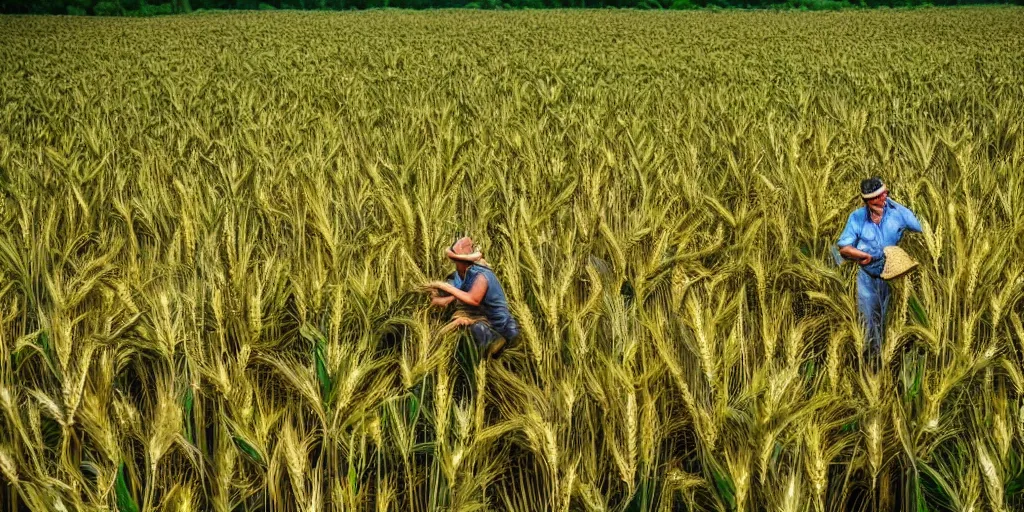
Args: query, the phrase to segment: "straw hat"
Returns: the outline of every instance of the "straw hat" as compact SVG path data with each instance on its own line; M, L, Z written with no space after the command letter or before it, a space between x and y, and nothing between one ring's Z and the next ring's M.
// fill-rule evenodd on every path
M880 275L881 279L890 280L899 277L909 272L919 264L914 260L902 249L897 246L888 246L883 249L885 258L884 268Z
M445 251L448 258L454 261L459 261L469 263L473 263L485 266L490 266L484 259L481 252L475 249L471 237L462 237Z

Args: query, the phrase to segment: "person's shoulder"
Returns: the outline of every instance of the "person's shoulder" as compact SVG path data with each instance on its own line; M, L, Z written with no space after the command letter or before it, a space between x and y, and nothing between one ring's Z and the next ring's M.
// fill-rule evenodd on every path
M907 215L914 216L914 212L902 204L892 200L889 200L890 206L892 208L901 214Z
M474 264L467 269L467 274L471 273L475 275L482 275L486 276L493 273L489 268L478 264Z
M473 264L467 268L466 273L465 281L470 281L478 275L484 275L483 268L478 265Z
M890 206L891 207L898 210L905 211L910 211L909 208L902 204L896 201L890 199L888 202Z
M849 214L848 218L848 222L853 223L862 223L866 220L867 216L867 208L865 205L854 210Z

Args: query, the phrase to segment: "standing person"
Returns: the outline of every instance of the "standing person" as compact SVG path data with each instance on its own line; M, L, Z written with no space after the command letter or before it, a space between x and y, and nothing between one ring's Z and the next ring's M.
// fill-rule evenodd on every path
M431 300L432 305L444 307L455 301L458 307L452 323L458 326L468 326L481 356L490 358L498 355L505 345L516 339L519 334L518 325L510 312L504 291L495 275L480 253L474 250L472 240L468 237L463 237L446 250L446 255L454 262L456 269L449 282L439 281L431 282L427 286L445 294L445 297L435 293Z
M857 274L857 301L860 314L865 325L870 349L876 352L880 350L884 337L885 320L890 294L890 286L881 276L884 265L884 247L897 245L901 240L903 232L908 229L914 232L921 232L922 228L914 213L903 205L888 199L888 189L879 177L864 179L860 184L861 196L865 205L851 213L838 241L839 255L858 262L861 266Z

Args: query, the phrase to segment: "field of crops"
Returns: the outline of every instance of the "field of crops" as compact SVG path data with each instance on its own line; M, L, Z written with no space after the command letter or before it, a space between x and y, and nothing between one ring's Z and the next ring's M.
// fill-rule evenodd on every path
M1022 510L1024 480L1024 8L827 13L485 12L250 13L147 19L0 17L0 510L343 511ZM853 262L838 267L829 255L849 212L860 205L858 181L876 173L889 182L891 197L914 210L925 228L902 244L922 265L895 285L886 341L877 372L864 357L855 306ZM524 334L501 358L475 364L462 332L444 332L445 312L430 308L417 286L453 270L442 251L461 233L475 237L503 284Z

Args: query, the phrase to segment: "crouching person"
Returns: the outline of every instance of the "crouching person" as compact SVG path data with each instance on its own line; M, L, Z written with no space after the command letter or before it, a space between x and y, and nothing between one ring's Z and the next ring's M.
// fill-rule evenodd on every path
M468 237L463 237L446 250L447 257L455 264L456 269L448 282L438 281L426 285L436 291L431 300L432 305L443 307L455 302L456 310L450 326L467 326L474 340L481 358L490 358L498 356L504 348L518 337L519 331L517 324L509 309L506 296L501 285L480 252L474 250L472 240Z

